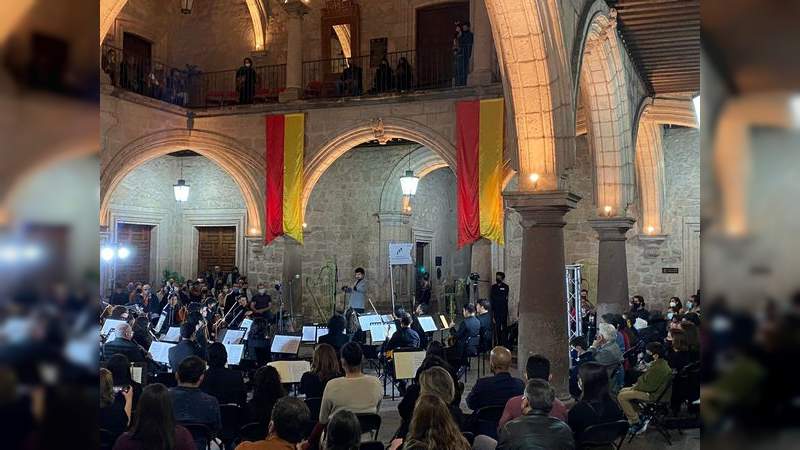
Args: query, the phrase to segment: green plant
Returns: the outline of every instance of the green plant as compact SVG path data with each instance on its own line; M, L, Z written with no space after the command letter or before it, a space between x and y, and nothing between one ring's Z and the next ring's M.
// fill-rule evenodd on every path
M164 269L163 274L163 281L165 282L170 279L172 279L178 284L183 284L185 280L185 277L176 272L174 272L169 269Z

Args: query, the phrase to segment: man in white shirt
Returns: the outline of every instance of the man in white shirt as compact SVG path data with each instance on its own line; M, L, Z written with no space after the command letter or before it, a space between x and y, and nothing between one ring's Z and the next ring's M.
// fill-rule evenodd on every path
M340 360L346 376L330 380L325 387L320 408L319 423L325 425L333 415L340 410L346 410L356 413L377 413L383 396L383 388L378 378L370 375L365 375L362 371L363 352L359 344L354 342L349 342L342 347Z

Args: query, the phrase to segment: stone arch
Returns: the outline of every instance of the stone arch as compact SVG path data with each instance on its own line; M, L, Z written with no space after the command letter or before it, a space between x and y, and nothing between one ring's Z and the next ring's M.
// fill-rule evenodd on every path
M268 9L267 0L245 0L246 5L250 14L252 22L254 34L254 50L264 50L265 38L267 29ZM128 0L100 0L100 23L99 36L101 44L115 20L126 4Z
M163 155L180 150L190 149L213 161L232 177L241 190L247 211L247 236L259 236L262 232L262 213L263 183L258 180L252 169L265 166L263 159L255 158L245 145L232 138L215 132L200 130L170 129L156 132L130 142L114 154L113 158L104 165L100 175L101 194L100 215L100 226L108 226L109 216L109 205L112 193L125 176L142 163Z
M515 117L518 152L519 190L550 190L560 188L560 177L566 156L574 153L574 116L572 112L571 81L568 58L563 43L559 2L552 1L485 0L499 62L502 69L504 90L511 98L509 115ZM532 173L540 174L538 186L534 186L527 176Z
M601 212L605 206L611 206L613 215L622 216L635 199L635 185L631 101L628 91L619 40L616 33L616 12L612 10L605 14L596 14L589 25L586 37L580 74L580 84L587 115L588 132L595 163L597 211Z
M402 158L393 168L389 177L385 180L382 188L379 212L401 211L401 206L403 194L399 183L399 179L409 167L421 179L431 172L440 168L449 167L443 158L423 145L417 148L410 153L411 162L410 167L406 157Z
M337 132L334 138L330 140L305 161L305 174L302 198L302 210L305 210L314 187L322 175L338 158L357 145L365 143L376 139L376 132L370 122L365 124ZM400 138L416 142L423 145L435 153L451 168L456 168L456 151L454 145L446 138L434 130L420 123L411 120L399 118L383 118L382 123L382 138Z

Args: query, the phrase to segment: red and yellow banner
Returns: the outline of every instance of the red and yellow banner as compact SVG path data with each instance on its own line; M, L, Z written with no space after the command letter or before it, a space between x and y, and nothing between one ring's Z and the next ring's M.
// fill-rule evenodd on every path
M457 121L457 174L458 232L458 247L477 241L481 236L504 245L504 230L502 189L503 175L504 119L504 104L502 98L459 102L456 107Z
M266 244L271 243L277 236L285 235L293 238L299 242L303 242L302 226L303 220L302 204L304 144L304 113L272 115L266 118Z

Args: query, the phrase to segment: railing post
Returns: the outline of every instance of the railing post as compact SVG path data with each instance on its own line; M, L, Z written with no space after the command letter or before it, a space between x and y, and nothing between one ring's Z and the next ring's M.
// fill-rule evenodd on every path
M302 70L303 66L302 59L303 52L302 43L302 27L303 17L309 10L305 3L300 0L290 0L282 5L288 14L288 19L287 28L288 36L286 74L286 88L279 96L279 102L285 102L300 99L302 91Z

